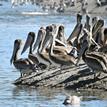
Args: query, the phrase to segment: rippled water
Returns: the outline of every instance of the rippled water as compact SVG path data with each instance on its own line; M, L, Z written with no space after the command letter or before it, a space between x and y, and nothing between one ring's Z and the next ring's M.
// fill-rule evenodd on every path
M3 6L0 7L0 107L66 107L62 104L67 94L68 95L76 95L83 96L83 99L81 103L80 107L107 107L107 92L100 91L93 91L91 90L90 92L86 91L81 91L77 93L77 92L69 90L57 89L44 89L38 88L36 89L32 87L28 87L22 86L24 87L18 87L12 84L13 81L19 77L20 73L11 65L10 64L10 58L12 53L13 45L14 40L18 38L24 40L25 40L27 35L29 31L33 31L37 33L38 29L42 26L44 26L48 25L52 23L59 23L64 24L66 37L68 37L72 31L72 28L75 26L76 20L74 16L28 16L20 15L20 13L22 10L24 11L22 7L13 9L12 10L10 4L8 3L3 2ZM30 5L29 9L35 9L37 8L35 7L32 8ZM26 57L26 53L25 55L21 56L22 57ZM71 107L73 106L69 106L67 107Z

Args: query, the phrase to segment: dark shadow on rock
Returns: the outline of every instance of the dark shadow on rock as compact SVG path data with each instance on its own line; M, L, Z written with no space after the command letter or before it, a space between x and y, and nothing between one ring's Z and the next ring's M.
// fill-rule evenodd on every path
M78 74L73 75L68 78L64 81L59 84L66 83L77 80L80 78L90 75L93 75L92 71L91 73L90 71L87 67L86 69L79 71Z

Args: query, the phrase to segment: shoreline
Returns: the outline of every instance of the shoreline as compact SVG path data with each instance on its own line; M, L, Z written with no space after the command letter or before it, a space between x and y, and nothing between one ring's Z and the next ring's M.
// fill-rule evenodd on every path
M96 1L97 0L89 0L91 1L87 0L88 4L86 8L87 8L88 13L92 15L103 16L101 15L106 16L107 14L107 4L106 4L102 6L97 6ZM82 7L81 3L79 2L77 2L75 6L67 7L67 5L64 9L64 12L59 13L61 12L57 13L57 15L63 15L61 14L65 15L69 15L73 14L74 15L78 13L82 13L81 9ZM49 0L45 1L44 3L44 1L37 4L39 4L41 8L44 8L42 7L47 5L50 6L48 5L52 6L54 4ZM50 12L51 10L52 9L47 10ZM54 14L54 12L52 13L51 11L51 14ZM53 1L56 2L56 0ZM58 4L59 2L59 0L58 0Z

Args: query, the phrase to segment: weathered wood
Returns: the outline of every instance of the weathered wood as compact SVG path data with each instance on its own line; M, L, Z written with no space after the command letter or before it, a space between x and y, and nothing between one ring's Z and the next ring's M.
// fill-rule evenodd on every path
M14 84L17 85L27 85L31 86L32 85L38 87L61 87L73 89L88 88L102 89L107 90L107 74L101 73L102 74L98 77L100 78L94 78L94 73L90 71L88 67L83 63L82 63L78 66L73 66L75 65L69 66L68 66L65 68L61 69L57 67L53 67L55 68L49 70L49 69L44 70L36 72L34 72L31 74L27 76L18 78L18 79L14 81Z

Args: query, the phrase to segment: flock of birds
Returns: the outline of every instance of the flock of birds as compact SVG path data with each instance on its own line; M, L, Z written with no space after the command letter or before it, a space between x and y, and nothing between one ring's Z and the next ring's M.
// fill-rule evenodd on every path
M82 17L84 17L80 14L77 14L77 23L73 31L70 36L66 39L65 37L64 30L64 26L60 24L52 24L45 27L41 27L38 31L37 37L35 42L35 33L33 32L29 32L28 36L21 53L22 55L29 47L29 51L28 58L24 59L22 58L18 58L18 54L21 47L22 41L23 40L17 39L14 42L14 47L12 56L10 61L15 67L15 68L20 70L21 72L21 76L25 76L27 74L31 73L35 71L42 70L46 69L49 70L53 67L56 66L61 68L65 66L72 65L79 66L79 64L78 64L82 57L83 60L92 71L96 73L95 71L99 71L99 75L102 72L107 73L107 54L106 56L107 50L107 29L104 25L104 20L100 18L96 17L91 18L90 15L87 14L85 24L82 21ZM96 74L95 77L97 77Z

